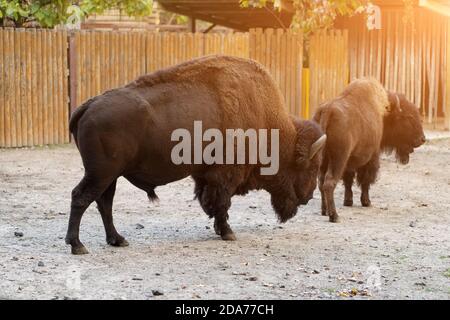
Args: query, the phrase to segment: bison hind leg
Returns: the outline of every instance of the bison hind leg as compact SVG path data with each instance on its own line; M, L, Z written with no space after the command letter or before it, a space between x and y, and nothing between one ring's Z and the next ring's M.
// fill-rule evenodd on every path
M367 207L371 206L371 203L369 193L370 185L374 183L377 177L380 165L379 164L379 156L378 154L372 158L367 164L357 170L357 181L361 188L361 203L363 207Z
M342 204L345 206L352 206L353 204L353 195L352 188L354 180L355 175L355 171L346 171L343 176L343 180L345 189L344 203Z
M101 215L105 230L106 236L106 241L109 245L120 247L124 247L129 245L127 241L117 232L113 222L112 210L113 200L115 193L117 179L115 179L103 193L97 201L96 199L98 209Z
M88 251L79 239L79 230L82 217L84 213L91 203L99 198L111 183L111 180L105 179L101 179L87 175L85 175L78 185L73 189L72 194L71 206L68 229L65 241L66 243L71 245L72 254L86 254Z

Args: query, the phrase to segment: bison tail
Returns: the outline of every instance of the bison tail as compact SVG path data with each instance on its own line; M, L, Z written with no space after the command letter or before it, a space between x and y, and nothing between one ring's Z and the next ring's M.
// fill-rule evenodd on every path
M78 122L79 120L86 111L92 101L92 99L90 99L77 108L75 110L71 115L69 123L69 131L73 134L76 144L77 142L77 132L78 126L77 128Z
M154 191L155 190L149 190L148 192L147 190L147 195L149 200L153 203L155 202L159 202L159 198L158 197Z

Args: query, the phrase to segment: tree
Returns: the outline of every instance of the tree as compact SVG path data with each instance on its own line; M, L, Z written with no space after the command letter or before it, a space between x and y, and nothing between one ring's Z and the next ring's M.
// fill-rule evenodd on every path
M369 1L367 0L294 0L290 1L280 0L275 0L271 1L267 0L240 0L241 6L248 7L248 6L259 7L264 7L272 3L275 8L291 10L294 12L291 28L303 30L304 34L308 34L314 30L330 28L338 15L343 16L351 16L359 12L363 12Z
M152 11L153 0L80 0L76 1L72 0L0 0L0 25L10 25L18 27L25 27L30 24L34 23L41 27L49 28L69 22L73 23L94 13L99 14L108 9L118 9L130 16L141 16L150 15Z

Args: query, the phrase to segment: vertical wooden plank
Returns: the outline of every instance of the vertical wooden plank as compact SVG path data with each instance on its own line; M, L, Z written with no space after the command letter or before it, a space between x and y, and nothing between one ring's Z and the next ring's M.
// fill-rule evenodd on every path
M88 99L96 94L96 82L95 71L96 63L97 59L95 49L95 31L87 31L86 34L87 39L86 54L86 63L88 67L87 71L90 79L89 81L89 85L87 94L86 99Z
M391 40L393 36L392 30L391 27L391 15L387 13L387 25L385 35L386 33L386 64L385 71L386 69L385 78L385 87L390 90L391 88L391 79L390 74L392 69L391 58Z
M21 126L22 146L28 146L28 116L27 93L27 82L26 65L27 47L26 49L27 41L26 36L27 32L23 29L19 29L20 55L19 54L20 68L20 99L21 121Z
M377 33L376 42L377 40L376 49L377 47L376 60L376 72L375 77L381 82L383 82L382 75L381 76L382 60L382 53L383 41L382 36L383 32L382 30L378 30Z
M406 68L407 70L406 63L406 52L407 54L406 48L407 44L406 33L406 24L403 20L402 23L401 21L402 25L401 31L402 29L401 36L401 56L400 71L399 69L400 77L400 86L401 84L400 92L406 94Z
M57 86L56 86L58 102L57 105L58 110L57 125L57 129L58 143L64 143L64 121L65 123L64 114L64 109L68 108L68 106L64 105L64 97L63 82L65 82L64 76L65 70L63 69L62 60L63 55L67 55L67 50L64 51L65 47L63 41L67 39L63 39L63 31L56 31L57 45L56 47L57 51L56 59L57 65L56 82Z
M76 32L79 37L79 45L77 49L80 53L78 61L78 75L76 80L78 83L78 88L79 96L78 100L77 105L81 105L84 101L85 97L85 91L88 85L88 80L89 76L86 72L85 51L86 53L86 42L85 31L81 30Z
M400 46L401 40L400 33L401 23L401 19L400 15L398 11L394 11L395 27L395 37L394 58L394 72L393 85L392 89L397 92L399 91L400 75L399 69L400 59Z
M27 83L26 72L26 32L23 28L18 30L19 52L19 70L20 78L19 82L20 88L20 102L19 106L20 110L20 125L21 129L20 134L21 138L21 142L20 146L27 146L28 142L28 132L27 128L28 126L27 119L28 121L27 114L28 113L27 106L27 88L26 81Z
M296 34L296 56L295 73L296 81L295 79L296 85L295 91L296 97L296 116L301 117L303 109L302 96L302 82L303 60L303 34Z
M96 87L94 96L101 94L103 90L102 87L102 76L101 78L102 70L101 71L102 63L102 55L101 40L103 32L104 31L100 31L95 33L95 50L96 54L95 75L95 79Z
M2 31L4 35L4 44L5 54L3 58L4 65L5 71L5 114L4 118L5 125L4 129L5 133L5 147L13 147L13 142L12 111L13 111L11 106L14 102L13 91L13 74L14 70L13 65L13 49L14 49L12 37L12 33L11 29L3 29Z
M430 40L429 44L430 48L430 56L431 60L428 74L429 78L429 102L428 123L432 123L433 121L435 109L434 93L435 87L435 75L434 71L436 62L436 48L434 43L436 35L436 25L432 23L431 29Z
M34 146L34 141L33 128L34 124L33 120L34 106L32 96L33 95L32 86L33 77L32 70L32 51L33 43L34 29L28 31L25 33L26 37L26 43L25 41L26 46L25 50L26 56L26 94L27 100L26 98L27 110L27 146Z
M284 98L286 95L286 79L285 75L286 71L286 34L281 29L280 34L280 81L279 83L281 91Z
M145 38L146 46L145 50L146 60L146 73L149 73L153 71L153 66L155 57L154 56L152 44L154 36L154 32L147 32L149 33L145 33Z
M42 30L42 63L43 70L42 85L43 102L42 115L43 140L44 145L49 144L49 129L48 116L50 108L49 96L48 91L49 83L48 79L49 67L50 61L49 63L48 44L49 40L48 39L48 30Z
M12 78L14 82L13 90L14 96L14 101L12 105L12 121L14 124L13 128L14 132L13 139L13 146L16 147L22 146L21 133L21 125L20 94L20 46L19 31L15 29L12 33L13 37L14 53L14 63L13 61L14 71Z
M52 30L52 44L53 68L52 79L53 77L52 84L52 91L51 95L53 99L53 112L52 116L53 128L53 143L55 144L59 143L59 125L60 109L59 105L60 99L60 92L58 92L58 78L59 80L58 73L58 35L56 30Z
M286 83L285 102L288 111L292 110L291 109L291 79L289 70L291 67L292 42L291 30L287 30L289 31L286 31L286 67L284 75Z
M36 116L37 118L38 144L43 146L44 142L43 112L44 107L43 86L44 88L43 81L44 81L43 52L42 46L43 40L42 31L37 29L36 34L36 49L35 53L36 65L36 70L35 74L36 80L36 86L37 110Z
M52 39L51 43L52 57L52 62L53 66L51 75L52 79L51 96L53 100L53 110L51 119L53 127L53 134L52 132L53 140L53 144L59 143L59 123L60 105L59 107L60 92L58 92L58 62L57 64L58 58L58 42L57 31L53 30L51 31Z
M108 53L107 49L106 38L108 31L104 31L99 34L99 42L100 46L99 50L100 54L100 61L99 65L98 76L100 84L100 88L99 93L104 91L110 88L109 82L108 71L108 64L110 64L111 58Z
M69 124L70 107L69 90L69 72L68 55L63 53L61 57L62 61L62 70L61 81L63 89L63 135L64 143L70 142L69 128L68 124ZM69 48L69 39L67 31L63 30L61 35L62 39L62 51L67 53Z
M316 49L317 35L315 34L311 36L310 35L309 62L309 72L307 72L309 75L309 103L308 103L311 115L314 112L310 109L314 108L315 102L314 87L316 74L315 72L316 58L317 60L316 53Z
M121 45L121 41L122 37L121 34L114 34L115 50L117 63L114 66L114 72L115 86L117 87L122 85L121 82L121 75L123 74L120 70L121 66L124 66L123 59L123 51Z
M280 88L281 76L281 72L280 67L281 63L280 58L280 43L282 31L282 29L276 29L274 34L273 37L273 43L272 48L273 52L272 63L274 66L274 78L275 78L278 85Z
M84 61L84 55L83 57L84 49L84 45L83 40L79 31L75 31L73 35L74 37L73 43L76 43L74 48L76 57L75 74L71 73L70 77L71 81L75 81L76 101L70 101L72 107L70 111L73 112L78 105L82 103L82 84L81 80L84 79L84 74L82 73L82 69ZM73 64L75 59L71 59L70 61L71 67ZM71 78L75 75L75 79ZM83 82L83 86L86 84ZM72 88L73 90L73 85Z
M445 88L445 94L444 98L445 104L445 113L444 126L446 130L450 130L450 21L447 21L446 28L446 52L446 65Z
M297 111L298 107L296 104L296 98L297 94L296 87L296 61L297 49L296 36L293 32L291 38L292 45L290 65L288 72L290 76L291 88L290 86L291 96L291 100L290 113L298 116L298 115Z
M415 48L414 52L415 56L415 77L414 75L415 83L415 96L414 103L422 109L421 97L422 79L422 47L421 34L418 30L414 30L415 36ZM418 18L416 15L416 22Z
M4 60L6 54L4 46L4 29L0 29L0 86L0 148L6 147L5 136L5 110L6 112L5 82L4 68L7 66Z
M49 131L49 144L55 144L56 140L55 125L55 115L57 112L55 102L54 85L55 87L55 54L54 50L55 46L55 39L53 30L48 30L48 40L47 44L48 48L48 64L49 62L48 71L49 69L48 76L48 85L47 89L49 105L48 119Z

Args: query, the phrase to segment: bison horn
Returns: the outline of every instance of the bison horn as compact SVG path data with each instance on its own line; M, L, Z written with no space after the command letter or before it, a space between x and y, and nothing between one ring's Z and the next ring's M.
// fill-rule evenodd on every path
M327 138L326 134L324 134L319 138L311 145L309 157L310 160L324 147L326 142Z
M400 113L402 110L400 104L400 100L397 93L396 95L395 93L396 100L396 104L395 109L399 111Z

